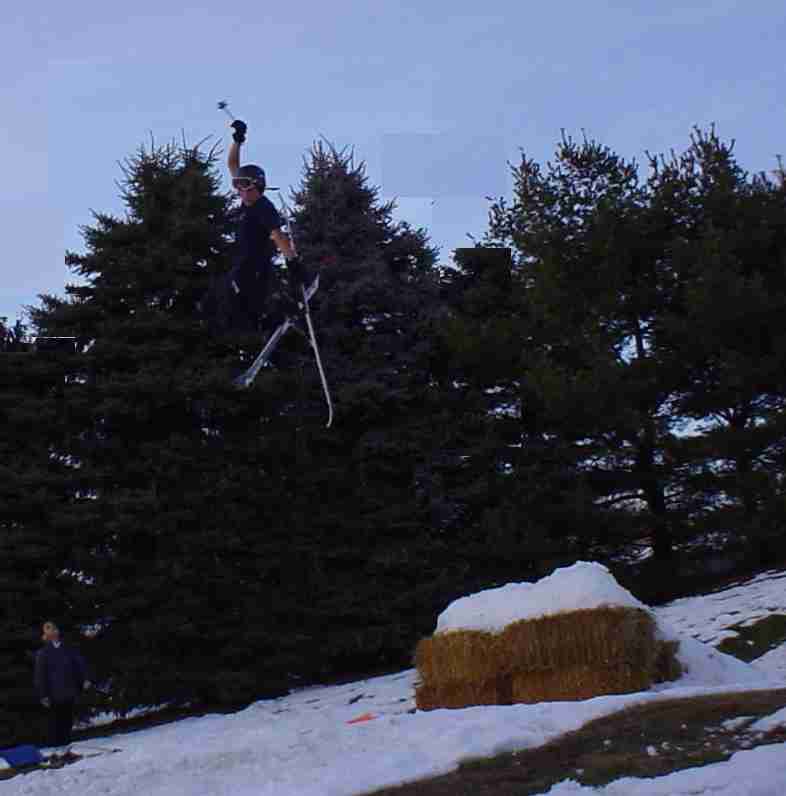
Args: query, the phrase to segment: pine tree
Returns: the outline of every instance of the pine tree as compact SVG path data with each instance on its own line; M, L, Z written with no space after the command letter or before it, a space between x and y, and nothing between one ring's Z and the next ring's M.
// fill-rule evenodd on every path
M237 341L212 339L195 308L210 276L227 268L230 217L228 199L218 194L212 159L195 151L166 147L141 152L127 164L124 194L129 212L123 220L97 214L95 225L84 230L88 253L67 258L88 284L70 287L67 302L46 296L33 318L42 333L76 335L79 346L66 395L70 424L59 449L78 465L85 555L78 565L91 584L92 623L100 628L94 652L111 681L116 705L125 706L180 698L236 703L279 691L295 677L317 677L346 668L406 662L415 639L427 629L431 614L412 608L436 602L444 587L443 540L434 540L428 525L428 504L415 490L416 473L438 398L430 384L430 326L436 295L433 260L424 232L390 221L391 205L380 206L362 171L341 154L316 147L296 201L297 244L306 264L322 270L322 284L313 315L338 408L337 425L328 433L320 428L325 412L310 350L302 339L292 334L250 391L230 387L231 365L237 365Z
M81 528L73 520L80 512L80 474L63 452L63 441L68 435L69 416L64 399L69 357L11 350L0 354L0 474L0 592L3 609L0 613L0 628L4 641L0 653L0 684L4 697L0 711L0 747L37 739L44 731L45 717L37 708L37 698L33 691L33 652L38 646L38 632L43 620L65 616L77 622L89 615L90 590L78 574L85 549Z
M669 559L676 525L667 501L671 475L662 453L676 421L667 411L675 389L671 372L660 363L653 345L653 324L670 298L659 256L664 232L647 213L647 191L640 185L635 162L628 162L591 140L578 144L566 136L546 170L525 156L514 171L515 197L510 206L504 199L492 206L488 243L510 243L517 251L527 313L522 371L522 435L536 467L524 481L528 490L533 472L545 487L540 505L552 533L566 533L599 555L649 533L657 559ZM549 460L553 463L548 478L541 465Z
M88 253L67 255L67 262L88 284L69 286L67 301L46 297L32 316L40 334L76 336L80 349L64 398L70 416L68 432L58 446L59 454L78 466L82 501L73 519L89 551L80 565L95 589L93 623L103 629L98 639L101 659L107 659L117 702L120 706L201 693L214 700L228 667L209 662L221 658L225 603L230 602L234 585L216 549L225 525L234 515L213 500L227 466L212 432L210 414L223 411L249 414L249 403L229 387L229 348L209 336L197 308L212 275L226 269L229 244L229 198L219 193L214 153L168 145L141 151L125 163L123 193L128 213L122 219L97 213L94 225L83 230ZM202 639L214 643L201 661L185 651Z
M302 341L294 337L281 353L292 379L275 374L277 387L293 398L274 431L290 438L279 446L293 458L280 461L281 470L288 471L290 552L299 562L300 584L319 604L297 600L294 620L304 634L303 647L319 673L406 660L422 626L409 607L414 592L439 588L434 574L444 542L432 537L429 496L416 488L440 398L430 383L431 327L438 302L433 252L423 231L392 220L393 203L379 203L377 188L369 187L364 164L355 162L353 154L319 142L311 149L299 188L293 193L295 241L305 263L321 272L321 283L312 311L336 406L336 420L329 432L319 429L325 410L311 354Z
M783 504L780 468L783 458L783 342L778 318L783 314L783 185L759 176L749 181L714 133L695 132L689 152L670 161L651 156L649 180L642 185L635 162L628 163L595 142L564 139L546 170L525 156L515 172L515 200L493 204L487 244L512 245L517 255L516 283L522 290L521 337L526 340L521 365L522 446L530 455L514 469L529 516L540 516L551 536L565 528L593 554L615 555L649 535L657 561L669 562L675 547L709 531L736 526L782 539L778 510Z
M532 574L552 549L537 530L533 515L520 505L520 491L516 488L524 468L530 464L528 451L522 451L521 424L521 353L526 343L526 309L509 248L479 246L455 250L454 267L443 270L443 290L449 310L439 329L439 345L435 372L440 380L445 405L450 407L445 445L453 454L442 466L442 475L453 504L453 529L461 540L459 548L477 580L476 588L511 579L518 580Z
M661 324L662 348L672 351L684 374L684 386L674 408L698 430L674 448L685 472L685 492L699 496L701 527L741 545L783 537L782 492L785 409L786 340L782 321L786 307L786 196L783 183L775 183L764 174L749 176L735 161L732 144L723 143L714 131L695 130L689 150L669 161L652 159L652 184L656 201L682 219L669 250L674 282L680 286L679 300Z

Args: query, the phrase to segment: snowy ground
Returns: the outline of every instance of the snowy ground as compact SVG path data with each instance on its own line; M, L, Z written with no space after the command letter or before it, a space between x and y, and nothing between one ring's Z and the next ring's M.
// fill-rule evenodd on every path
M414 712L414 670L340 686L303 689L283 698L258 702L238 714L188 719L151 729L73 745L76 752L118 747L123 752L88 758L61 770L36 772L3 782L2 796L78 793L82 796L272 796L351 796L385 786L450 772L463 760L534 747L624 707L670 698L786 685L783 645L750 666L714 652L711 647L689 639L683 653L690 672L681 681L644 693L603 697L585 701ZM774 744L736 753L730 760L653 779L622 779L596 790L567 780L550 789L552 794L587 794L659 796L762 796L781 792L786 778L786 744ZM786 613L786 572L759 577L749 585L712 595L680 601L655 612L686 636L711 634L714 642L726 635L728 626L771 612ZM778 711L757 729L786 724L786 711Z
M534 583L510 583L500 587L489 589L455 600L438 616L436 632L441 633L453 630L475 630L496 633L515 621L534 619L580 609L591 609L603 606L647 608L617 582L608 569L600 563L579 561L570 566L563 567Z
M115 713L105 711L94 715L86 720L75 723L76 730L113 724L117 721L117 717ZM123 717L128 720L129 719L139 718L160 712L170 706L167 702L159 705L133 709L126 712Z
M665 606L655 609L658 618L666 621L684 634L715 645L728 637L737 635L733 627L737 625L746 626L774 614L786 614L786 571L769 571L761 574L742 584L699 597L679 599Z
M680 634L714 646L720 644L724 639L737 636L736 626L748 626L776 613L786 617L786 571L773 571L763 573L743 584L703 596L680 599L665 606L653 609L658 621L670 626ZM786 644L782 644L754 661L755 665L786 681Z
M774 796L783 792L783 784L786 780L786 744L774 744L736 753L728 761L704 767L683 770L655 779L622 778L602 788L582 786L570 780L561 783L548 791L549 796L566 796L578 794L582 796L691 796Z

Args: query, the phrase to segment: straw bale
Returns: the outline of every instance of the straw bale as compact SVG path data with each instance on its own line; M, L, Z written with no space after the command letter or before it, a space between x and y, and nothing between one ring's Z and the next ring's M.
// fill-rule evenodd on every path
M540 670L517 674L512 677L512 699L514 703L534 703L548 701L573 701L587 699L601 695L629 693L645 690L652 684L650 672L629 663L619 663L615 665L603 666L595 666L584 664L549 670Z
M497 634L480 631L452 631L435 635L420 642L416 648L415 663L422 680L427 684L487 681L501 675L512 675L519 672L585 665L605 665L624 660L652 671L658 655L654 619L642 609L623 607L604 607L597 609L582 610L513 623Z
M429 684L422 682L415 686L415 699L417 708L421 710L429 710L443 708L450 708L457 709L480 705L493 705L512 704L511 678L497 678L484 682L449 682L438 684Z
M655 621L646 610L628 607L601 607L516 622L497 633L470 630L440 633L421 641L416 649L415 662L421 679L415 693L417 706L424 710L442 707L459 708L474 705L585 699L604 694L633 692L648 689L654 682L678 678L680 671L676 656L677 643L655 640Z
M654 683L677 680L683 673L683 669L677 657L677 653L679 648L679 641L675 640L671 641L658 640L657 645L657 654L654 665L653 676Z
M596 609L581 610L512 623L501 633L497 646L501 671L511 674L526 671L571 667L580 665L603 666L623 661L649 669L653 667L657 654L654 620L647 612L637 608L621 607L603 607Z
M422 680L428 684L445 683L486 682L496 677L500 668L500 664L497 646L499 639L495 634L479 631L452 631L421 640L417 646L415 656L415 664Z

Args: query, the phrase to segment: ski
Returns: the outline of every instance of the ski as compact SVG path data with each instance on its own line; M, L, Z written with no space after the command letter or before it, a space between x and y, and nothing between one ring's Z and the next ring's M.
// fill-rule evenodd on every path
M309 303L305 288L303 288L304 302L304 314L308 331L309 340L313 351L323 390L324 395L328 411L328 419L326 424L326 428L330 428L333 420L333 407L332 400L321 359L320 353L311 317ZM318 275L315 281L318 282Z
M331 428L334 413L332 400L320 354L309 306L310 299L319 287L319 275L317 275L309 287L301 286L302 300L298 303L298 307L302 312L306 322L307 334L315 359L328 412L326 428ZM246 388L252 384L260 371L269 361L279 342L289 329L293 328L302 333L292 316L288 316L273 332L260 353L247 370L234 379L234 384L239 387ZM294 244L294 231L292 227L291 212L283 197L279 197L283 217L286 223L287 233Z
M310 312L309 301L319 287L319 276L317 275L311 285L307 288L303 285L302 290L303 299L298 306L302 311L305 319L307 331L305 335L309 340L315 359L328 411L328 419L325 428L330 428L333 421L333 403L325 374ZM240 388L247 388L253 383L261 369L268 364L272 355L283 336L291 327L302 334L302 330L297 327L295 318L287 316L283 322L274 330L262 350L251 364L248 369L233 380L234 385Z
M309 302L310 297L307 293L305 287L301 285L301 291L303 295L302 309L305 317L309 340L313 351L328 411L328 416L326 428L330 428L333 420L333 406L330 392L324 370L311 316ZM288 236L295 246L295 232L293 226L292 213L283 196L279 196L282 213L285 220ZM318 285L319 278L318 274L314 282Z
M283 322L273 331L265 345L247 370L235 378L232 382L238 387L247 388L253 383L259 372L269 361L279 342L286 332L295 325L295 319L288 315ZM303 302L307 312L308 302L319 287L319 277L317 276L312 284L303 293Z

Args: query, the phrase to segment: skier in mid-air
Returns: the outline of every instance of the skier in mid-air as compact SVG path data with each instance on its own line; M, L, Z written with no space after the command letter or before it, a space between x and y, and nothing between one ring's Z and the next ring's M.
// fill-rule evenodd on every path
M312 280L297 255L293 242L283 228L284 222L272 202L265 195L266 179L264 170L255 164L240 165L240 149L246 138L247 124L237 119L232 122L233 138L228 155L228 166L232 179L233 188L238 192L242 203L233 254L231 271L212 299L220 305L212 310L212 314L218 315L221 330L255 333L260 330L271 290L272 262L278 251L285 257L293 295L298 297L301 284L307 286ZM284 307L274 308L274 315L279 314L292 300L283 299Z
M233 186L240 196L242 204L236 238L231 272L214 286L203 309L219 331L238 331L256 333L266 324L270 334L262 349L249 366L232 380L236 387L249 387L263 367L267 365L280 340L291 327L297 329L310 341L328 409L327 428L333 423L333 405L319 350L308 302L319 286L319 276L310 274L299 259L291 236L282 230L283 220L270 200L265 197L266 179L264 171L255 164L240 165L240 149L245 140L247 129L246 123L232 116L222 101L217 106L232 118L233 139L227 158ZM279 296L267 319L263 320L271 290L272 261L278 251L283 255L287 267L291 297ZM296 319L306 328L298 329ZM286 228L291 232L289 220Z

